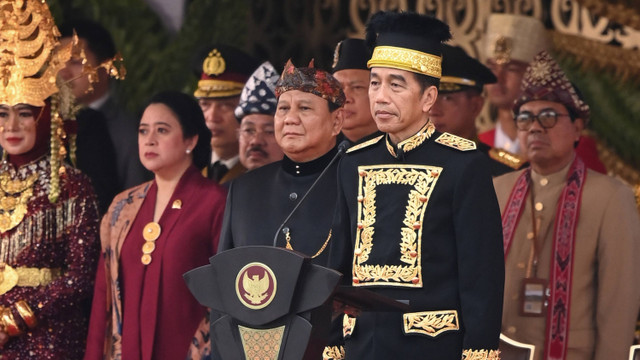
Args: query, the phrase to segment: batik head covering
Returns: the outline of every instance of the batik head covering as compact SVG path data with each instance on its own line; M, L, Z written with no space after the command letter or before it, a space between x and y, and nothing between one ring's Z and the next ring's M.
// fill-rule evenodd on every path
M250 114L257 114L274 115L276 110L277 101L275 92L276 84L280 76L271 63L267 61L261 64L253 73L245 84L241 94L239 103L235 110L235 116L239 121L246 116Z
M437 79L441 78L442 43L451 38L449 26L438 19L430 16L407 12L384 12L380 11L372 16L366 27L366 42L368 47L373 49L371 57L367 64L369 68L376 67L394 68L424 75Z
M323 70L315 69L313 59L306 68L297 68L292 64L291 60L288 60L281 76L276 85L276 97L279 98L282 93L292 90L297 90L310 93L320 97L340 108L345 102L346 98L341 85L331 74Z
M531 64L527 68L523 77L521 88L521 93L514 103L513 111L517 114L521 106L528 102L538 100L543 100L560 103L577 116L585 121L589 119L590 111L589 106L582 100L577 91L555 60L545 51L542 51L536 56Z
M493 58L499 64L504 64L514 60L520 61L526 63L530 63L536 54L543 50L547 50L549 46L549 42L544 25L540 20L529 16L510 14L491 14L488 19L485 40L485 58Z

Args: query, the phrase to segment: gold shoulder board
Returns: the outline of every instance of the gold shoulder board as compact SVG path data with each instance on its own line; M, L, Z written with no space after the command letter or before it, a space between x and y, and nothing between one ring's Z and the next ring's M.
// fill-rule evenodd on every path
M497 148L491 148L488 153L491 159L495 160L516 170L522 166L524 162L522 158L515 154L509 152L505 150Z
M346 152L347 153L353 152L369 146L374 144L381 140L384 136L385 135L381 135L379 136L369 140L353 146L349 148Z
M466 151L478 149L475 142L452 134L445 132L436 139L435 142L461 151Z

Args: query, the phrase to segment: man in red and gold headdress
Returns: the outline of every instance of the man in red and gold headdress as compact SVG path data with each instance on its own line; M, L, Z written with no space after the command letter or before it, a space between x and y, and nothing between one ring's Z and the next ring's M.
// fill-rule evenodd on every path
M496 178L494 182L502 213L506 273L502 327L504 334L518 341L535 344L537 359L626 359L634 334L635 323L640 305L640 284L637 280L640 275L640 223L632 191L617 180L589 169L575 151L582 130L589 118L589 107L554 60L545 52L540 52L525 71L521 91L513 107L520 144L531 165L525 169Z

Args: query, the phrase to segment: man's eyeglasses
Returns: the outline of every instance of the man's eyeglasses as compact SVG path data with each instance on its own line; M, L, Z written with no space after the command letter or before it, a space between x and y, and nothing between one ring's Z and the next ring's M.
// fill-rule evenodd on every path
M249 127L241 127L239 130L239 135L245 139L249 139L259 135L263 135L267 138L272 138L276 135L273 129L266 129L258 130L257 128Z
M571 116L568 114L559 114L552 110L543 110L537 116L529 112L524 112L520 113L515 116L515 120L517 129L520 130L526 131L530 129L534 121L537 120L540 125L544 129L548 129L554 127L557 123L558 117L565 116Z

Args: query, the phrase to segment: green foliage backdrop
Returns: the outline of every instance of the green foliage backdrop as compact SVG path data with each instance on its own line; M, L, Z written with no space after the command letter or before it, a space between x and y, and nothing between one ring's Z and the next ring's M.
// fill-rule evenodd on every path
M116 83L117 95L133 113L138 113L145 100L155 92L168 89L181 90L188 93L193 91L197 77L193 72L191 65L194 54L199 47L216 42L231 44L242 48L245 42L248 5L246 0L187 0L184 23L178 34L173 34L164 28L159 18L143 0L49 0L48 2L57 24L62 24L66 19L85 18L97 21L103 25L111 32L118 50L123 55L127 72L126 80Z

